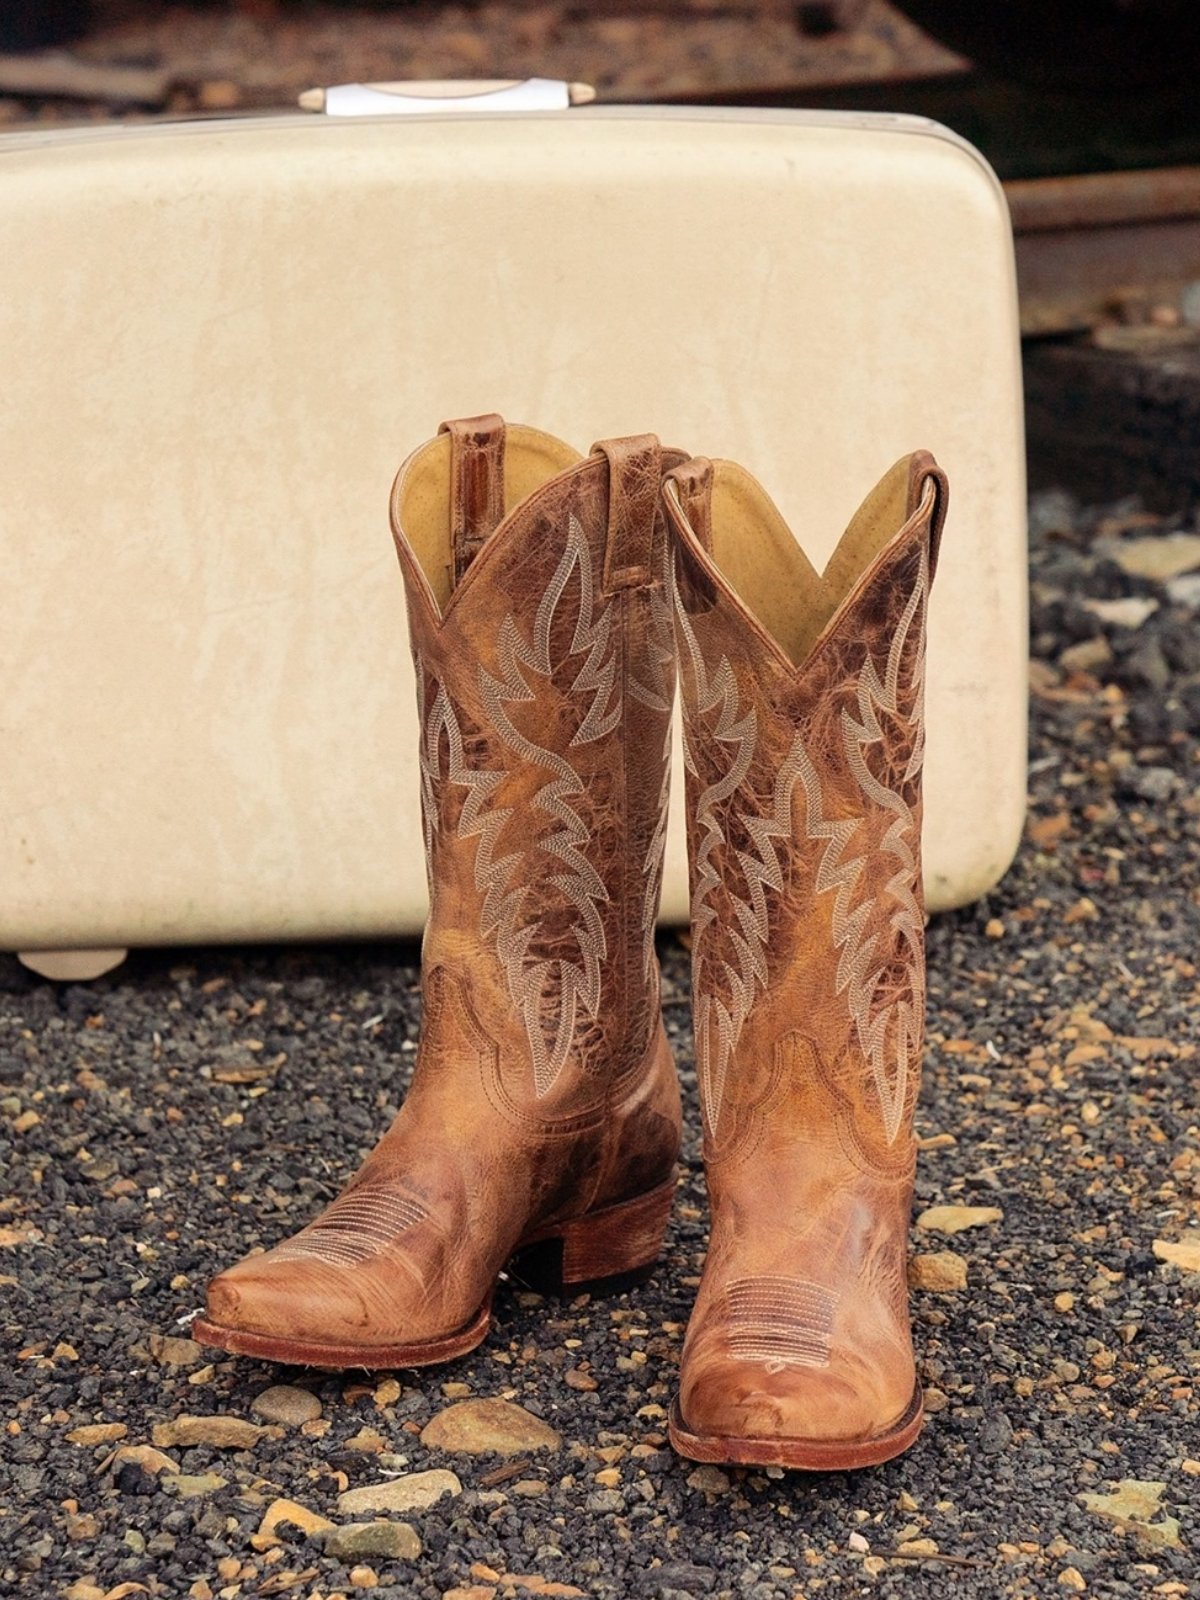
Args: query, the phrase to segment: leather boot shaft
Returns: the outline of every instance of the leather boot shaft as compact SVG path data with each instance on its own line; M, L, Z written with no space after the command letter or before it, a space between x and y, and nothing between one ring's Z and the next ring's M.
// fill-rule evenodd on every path
M314 1365L412 1366L459 1356L485 1337L496 1278L515 1253L562 1287L648 1274L657 1258L672 1204L680 1130L679 1090L661 1020L654 938L665 836L674 644L661 560L667 544L659 493L662 471L684 459L649 435L601 443L586 460L552 437L487 415L448 424L403 464L392 494L393 529L406 588L420 718L419 771L431 907L422 950L424 1016L413 1081L394 1124L329 1209L294 1238L216 1278L195 1336L225 1348Z
M658 1023L658 972L653 940L661 884L674 671L671 619L661 578L665 529L658 498L663 453L652 435L607 443L530 494L522 494L521 459L551 453L529 430L508 429L507 449L478 427L440 436L402 468L392 499L397 546L406 584L421 728L420 774L431 905L423 949L424 969L467 989L478 1026L498 1046L498 1098L533 1108L547 1122L568 1106L571 1117L637 1066ZM429 474L452 483L450 543L421 516L423 479ZM505 458L518 503L496 527L485 526L503 505Z
M709 1255L685 1350L677 1433L687 1453L804 1466L851 1465L882 1458L920 1415L907 1313L906 1248L913 1166L912 1114L919 1082L924 1013L923 911L920 852L926 612L946 498L945 477L924 452L898 463L864 504L822 574L816 571L753 479L732 464L695 461L667 480L666 501L678 541L672 570L686 758L696 1047L713 1224Z

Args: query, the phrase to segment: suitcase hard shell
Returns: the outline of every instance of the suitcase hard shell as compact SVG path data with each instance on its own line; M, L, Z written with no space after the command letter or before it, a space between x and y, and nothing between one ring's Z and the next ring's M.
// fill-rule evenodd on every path
M951 512L931 611L925 854L929 907L963 905L996 883L1017 847L1025 800L1025 542L1019 351L1010 229L1000 186L975 152L944 128L907 117L702 109L587 108L556 114L340 119L302 116L11 134L0 139L1 545L5 577L0 656L0 948L30 953L190 942L413 934L425 915L414 700L401 586L387 525L388 488L400 460L444 418L494 409L587 448L594 439L652 428L668 444L739 461L760 478L819 565L876 477L914 446L930 447L951 476ZM662 916L687 919L682 831L676 805Z

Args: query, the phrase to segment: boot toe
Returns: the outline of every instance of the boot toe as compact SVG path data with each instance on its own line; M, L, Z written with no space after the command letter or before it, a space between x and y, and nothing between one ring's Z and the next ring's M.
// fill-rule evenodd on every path
M812 1367L769 1362L726 1362L682 1383L679 1408L689 1432L712 1439L785 1442L802 1441L823 1445L856 1444L886 1436L912 1408L913 1374L894 1376L873 1370L852 1358L833 1359L828 1366Z
M373 1342L372 1314L349 1273L330 1274L318 1265L277 1259L268 1254L249 1258L215 1277L207 1287L206 1304L208 1320L219 1327L275 1339L334 1344Z

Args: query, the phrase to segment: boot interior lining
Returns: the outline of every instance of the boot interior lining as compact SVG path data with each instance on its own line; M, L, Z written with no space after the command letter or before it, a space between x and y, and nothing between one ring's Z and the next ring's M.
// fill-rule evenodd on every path
M397 510L399 524L434 593L439 609L444 611L454 588L452 553L450 547L450 436L442 433L430 441L410 461L399 491ZM506 428L504 483L505 515L547 481L582 459L578 452L558 439L529 427L516 425Z
M752 476L733 462L714 462L712 513L712 558L741 599L795 665L801 664L857 581L908 518L909 457L902 458L887 472L856 512L821 574L817 572L767 494Z

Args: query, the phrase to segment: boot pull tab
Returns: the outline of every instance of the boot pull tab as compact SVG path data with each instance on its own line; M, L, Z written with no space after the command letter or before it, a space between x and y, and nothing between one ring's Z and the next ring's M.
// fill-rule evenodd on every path
M605 454L609 464L608 522L603 583L605 593L648 585L655 579L655 551L661 472L661 446L655 434L642 434L594 444L591 454Z
M936 570L949 493L947 476L928 450L917 450L912 456L910 462L907 517L911 518L922 506L928 495L933 494L933 504L929 522L929 578L932 583Z
M450 434L450 544L455 588L462 580L471 563L504 516L505 506L504 484L505 426L502 418L494 413L440 423L438 432Z
M708 554L712 554L712 509L713 467L711 461L703 457L693 457L672 471L665 480L674 487L676 500L697 541Z

